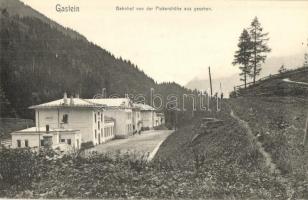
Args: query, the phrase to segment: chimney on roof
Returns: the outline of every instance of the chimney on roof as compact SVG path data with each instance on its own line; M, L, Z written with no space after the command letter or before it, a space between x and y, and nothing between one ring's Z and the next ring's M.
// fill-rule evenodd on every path
M74 105L74 100L72 95L70 98L70 105Z
M67 97L67 93L65 91L63 99L64 104L68 104Z

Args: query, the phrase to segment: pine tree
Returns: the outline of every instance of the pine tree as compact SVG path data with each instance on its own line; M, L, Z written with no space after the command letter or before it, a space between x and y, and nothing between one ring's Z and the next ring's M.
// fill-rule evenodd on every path
M252 43L252 52L251 59L250 63L252 68L251 73L249 74L253 79L253 83L255 83L256 79L256 78L260 73L261 69L261 64L264 63L267 56L266 53L268 53L272 50L267 46L267 41L269 40L268 35L268 33L263 33L263 29L260 24L257 17L255 17L250 26L249 30Z
M252 50L252 44L250 36L247 30L245 29L244 29L239 39L238 48L239 48L235 53L234 58L233 65L240 65L240 67L239 67L241 71L240 75L242 76L241 81L244 81L245 88L246 88L247 82L247 77L249 73L250 75L251 68L249 64L250 62Z

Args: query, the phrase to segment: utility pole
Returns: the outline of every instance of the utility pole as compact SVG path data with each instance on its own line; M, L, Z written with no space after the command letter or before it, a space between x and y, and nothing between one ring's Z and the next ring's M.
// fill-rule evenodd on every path
M209 73L210 85L211 96L212 98L212 82L211 75L210 66L207 68L209 69Z
M307 142L308 132L308 114L307 112L307 116L305 129L305 133L303 141L303 146L305 147Z

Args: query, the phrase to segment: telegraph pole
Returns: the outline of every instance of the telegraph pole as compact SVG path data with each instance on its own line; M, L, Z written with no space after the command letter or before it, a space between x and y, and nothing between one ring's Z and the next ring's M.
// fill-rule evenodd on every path
M307 142L308 132L308 114L307 112L307 116L305 129L305 133L303 141L303 146L305 147Z
M211 96L212 98L212 82L211 75L210 66L208 68L209 72L210 86Z

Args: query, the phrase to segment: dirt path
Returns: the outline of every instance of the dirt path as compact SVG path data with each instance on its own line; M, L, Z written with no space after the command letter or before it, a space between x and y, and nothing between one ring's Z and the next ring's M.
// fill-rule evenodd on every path
M304 82L299 82L293 81L288 78L283 79L284 82L293 83L303 85L308 85L308 83Z
M233 110L231 110L231 113L230 113L233 118L237 120L240 125L241 126L246 130L248 135L251 140L252 143L255 143L259 151L263 156L265 159L265 163L266 165L269 169L271 173L276 174L280 174L280 172L277 168L275 163L273 163L271 155L265 151L264 147L263 147L261 142L258 141L256 137L252 132L251 128L250 128L248 123L240 118L234 114Z
M265 159L265 164L269 169L270 173L274 175L277 175L277 179L281 184L285 185L287 194L289 198L287 199L292 199L294 192L294 190L286 178L282 176L280 171L272 160L272 159L271 155L267 152L265 150L261 142L258 141L256 137L253 133L248 123L245 121L241 119L236 115L235 115L233 110L231 108L231 112L230 114L233 118L237 120L240 125L241 126L246 130L252 144L250 145L256 145L259 151L263 156Z

